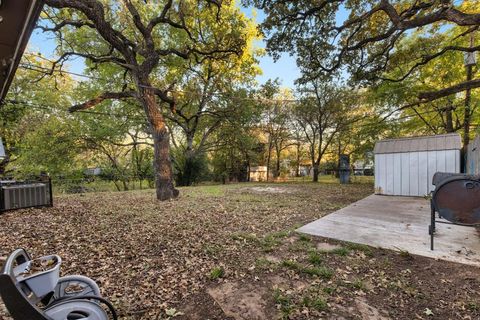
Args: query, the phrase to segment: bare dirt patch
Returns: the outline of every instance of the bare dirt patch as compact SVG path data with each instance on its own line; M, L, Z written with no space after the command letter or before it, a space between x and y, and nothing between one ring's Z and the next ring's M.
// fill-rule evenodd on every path
M292 187L281 187L261 186L256 186L258 187L253 187L243 188L239 190L241 191L248 192L257 193L264 194L262 193L275 194L295 193L296 189Z
M236 320L254 320L273 319L278 318L278 311L273 307L272 298L267 286L263 284L247 283L239 281L237 282L227 282L207 290L208 294L215 300L222 309L226 316L234 318Z

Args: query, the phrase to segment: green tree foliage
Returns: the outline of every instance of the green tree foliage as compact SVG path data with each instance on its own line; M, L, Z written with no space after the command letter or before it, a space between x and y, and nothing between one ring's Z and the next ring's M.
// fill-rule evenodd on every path
M277 179L280 175L280 171L282 152L292 144L292 137L290 128L293 94L288 90L282 90L280 86L280 81L277 79L273 81L269 80L259 88L259 98L258 102L261 106L262 110L262 119L261 126L266 138L266 155L267 179L269 179L271 168L271 164L275 155L275 164L273 167L273 177Z
M42 172L47 172L51 175L56 177L61 176L71 177L75 175L78 176L78 168L81 168L79 156L82 147L82 143L78 137L79 127L77 123L71 119L66 119L52 115L36 121L37 125L35 130L30 131L23 137L18 146L19 150L19 156L15 164L21 170L20 174L26 176Z
M302 96L300 101L295 109L293 117L298 124L307 143L311 165L313 169L313 181L317 183L320 170L320 165L323 158L329 151L335 140L340 134L348 132L348 128L365 117L361 109L361 105L356 94L345 88L335 88L326 81L312 81L309 85L301 88Z
M238 91L234 101L238 106L227 122L224 122L215 134L212 142L215 147L210 152L212 172L214 180L225 183L229 181L247 181L249 178L248 171L251 166L259 165L263 165L265 150L264 145L260 138L262 132L259 124L262 118L262 106L252 92L244 91Z
M174 70L194 61L228 61L232 56L239 55L248 49L248 38L251 32L248 27L248 20L232 2L222 4L207 0L146 2L138 0L119 1L107 0L45 0L49 7L43 29L57 33L60 58L54 66L61 66L68 58L78 56L85 58L94 76L97 70L112 74L101 86L97 86L98 92L95 98L84 96L87 101L71 108L72 111L89 109L107 100L125 99L134 101L142 107L147 119L154 146L154 164L158 199L165 200L178 196L179 192L174 187L169 148L169 134L162 108L168 108L174 115L178 103L172 93L176 79Z
M477 1L435 1L419 3L415 1L387 0L378 1L356 0L323 1L293 0L286 1L270 0L244 0L248 4L254 4L268 15L261 28L268 38L268 50L277 58L281 52L287 51L298 56L299 64L303 70L303 76L308 80L336 71L347 70L355 82L362 81L375 82L383 79L384 73L399 68L401 74L395 80L403 80L416 71L418 67L428 64L444 54L451 51L464 52L479 52L479 45L467 46L457 46L447 37L442 36L451 26L459 26L463 36L475 33L480 23L479 7ZM417 43L417 48L407 57L408 61L397 61L396 52L399 43L413 32L418 32L434 34L427 41ZM417 98L430 101L466 90L480 87L480 81L474 79L430 92L422 92Z
M413 65L409 57L419 50L424 51L433 51L439 42L448 42L459 47L469 47L470 38L462 36L462 28L455 27L444 33L438 34L434 31L413 33L400 42L394 55L395 62L398 67L383 75L386 80L371 89L376 104L387 114L396 113L396 117L401 120L403 134L438 134L456 132L470 136L470 129L467 133L465 128L473 127L478 121L479 90L472 90L469 108L466 108L465 95L461 93L453 94L427 102L420 106L416 104L416 97L423 92L434 92L445 87L449 87L466 80L467 73L464 64L464 53L456 51L448 51L426 65L420 66L406 78L401 81L396 81L406 69L412 70ZM478 67L474 66L472 72L475 77Z
M54 128L55 117L65 117L66 106L71 103L69 97L74 85L70 77L44 77L37 72L25 69L19 69L4 102L0 107L0 134L6 147L7 158L0 163L0 175L5 174L12 175L16 168L21 169L25 174L34 169L34 165L27 165L28 156L34 156L28 145L30 144L39 151L43 150L48 151L47 145L59 136L54 134L49 141L42 142L36 135L37 130L39 135L44 134L43 138L49 138L47 134L50 129L58 133L60 132ZM23 59L36 69L45 68L47 62L43 59L31 54L26 54ZM61 166L53 156L42 160L40 164L43 170L49 171L59 169ZM65 126L69 119L64 122L58 122L58 126ZM63 137L60 142L64 139L70 140L70 137ZM68 153L67 160L73 154ZM55 161L50 166L48 161ZM38 173L38 168L31 173ZM17 163L18 158L23 159Z
M200 172L206 170L206 154L213 146L211 137L226 121L235 121L236 109L242 108L243 104L236 101L241 91L253 85L255 77L260 71L256 57L262 52L254 48L254 42L257 34L256 27L251 20L244 20L244 28L249 33L245 36L247 48L242 54L233 56L226 60L215 61L211 60L193 61L169 70L167 77L176 83L177 90L172 93L176 101L175 112L166 111L164 115L168 121L174 148L173 159L178 185L188 186L195 182L204 174Z

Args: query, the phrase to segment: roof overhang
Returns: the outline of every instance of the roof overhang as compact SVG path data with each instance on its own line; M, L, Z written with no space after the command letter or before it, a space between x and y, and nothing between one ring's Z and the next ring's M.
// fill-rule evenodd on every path
M380 140L375 144L374 153L377 154L405 153L414 152L456 150L462 150L462 143L461 136L457 133L449 133L451 134L446 134L431 136L410 137L395 139Z
M43 6L43 0L0 0L0 103L6 94L12 81L31 34L35 26Z

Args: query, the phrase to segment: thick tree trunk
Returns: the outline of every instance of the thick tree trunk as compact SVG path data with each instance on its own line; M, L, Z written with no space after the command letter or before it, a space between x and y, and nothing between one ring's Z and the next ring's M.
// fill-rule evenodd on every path
M269 144L269 148L267 158L267 164L266 179L267 183L269 180L270 171L271 155L271 144Z
M277 148L276 151L276 162L275 173L275 177L273 178L279 178L280 176L280 162L281 150L280 152Z
M196 156L194 151L193 151L191 147L187 147L187 149L185 153L185 161L182 168L178 168L182 171L181 172L178 178L177 182L179 186L191 186L195 181L195 173L196 175L195 169L196 171L195 164L196 161L195 156Z
M296 157L297 155L296 172L296 177L300 177L300 146L301 148L300 144L297 144L296 146L297 152Z
M179 191L174 186L173 175L169 150L169 135L165 127L162 130L162 125L155 121L151 126L154 143L154 158L155 180L157 199L163 201L175 198L179 195Z
M453 106L449 106L446 111L446 128L445 128L447 133L452 133L454 132L453 121L452 112Z
M148 84L143 86L141 100L149 122L154 144L154 160L155 182L157 199L163 201L175 198L179 195L179 191L174 187L172 166L170 156L169 133L165 124L165 120L159 109L153 90L145 87L149 86Z
M463 144L464 152L468 151L467 150L470 139L470 126L471 106L470 108L471 100L471 90L467 88L466 93L465 101L464 122L464 129ZM467 81L471 80L473 76L473 66L467 66Z
M313 180L311 181L315 182L318 182L319 178L319 166L318 164L314 164L313 169Z

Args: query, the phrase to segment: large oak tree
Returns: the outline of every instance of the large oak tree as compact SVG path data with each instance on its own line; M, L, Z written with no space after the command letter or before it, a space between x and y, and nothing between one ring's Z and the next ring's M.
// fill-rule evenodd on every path
M174 0L152 1L128 0L44 0L48 7L44 14L43 30L55 32L59 43L58 52L60 57L53 66L56 71L71 57L83 57L91 70L102 68L106 65L116 71L109 84L98 95L72 107L71 111L84 110L95 106L105 101L114 99L131 100L139 104L145 112L154 144L154 162L157 198L163 200L174 198L179 194L174 186L169 148L169 135L162 109L167 107L173 115L176 111L176 101L171 92L175 88L175 84L164 77L167 68L191 59L196 61L222 59L241 54L245 44L244 33L242 28L244 16L240 13L233 2L210 0Z

